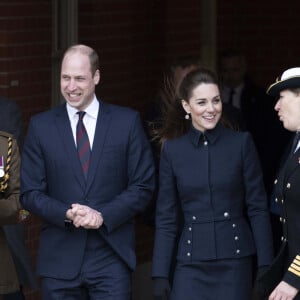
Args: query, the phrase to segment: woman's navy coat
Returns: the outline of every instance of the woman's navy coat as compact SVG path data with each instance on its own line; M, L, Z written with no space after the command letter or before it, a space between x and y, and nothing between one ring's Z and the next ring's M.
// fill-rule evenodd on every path
M273 254L272 237L266 198L263 183L262 174L254 144L249 133L236 132L218 125L215 129L205 132L205 136L193 128L186 134L176 139L165 142L161 155L160 168L160 187L157 205L156 220L156 230L153 263L153 277L168 277L173 251L176 247L176 238L178 230L179 210L183 211L184 224L178 247L177 260L184 262L203 261L245 257L257 253L258 266L268 265L271 263Z

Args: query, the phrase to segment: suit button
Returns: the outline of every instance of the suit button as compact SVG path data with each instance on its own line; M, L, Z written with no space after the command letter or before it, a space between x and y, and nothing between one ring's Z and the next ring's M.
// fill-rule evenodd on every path
M229 217L229 213L228 212L224 212L224 217L227 217L225 218Z
M207 146L208 142L206 141L205 140L204 145Z
M191 244L191 240L188 240L187 243L190 244Z
M278 202L278 198L275 198L275 202L277 203Z
M192 228L190 227L187 229L190 231L192 231Z
M274 184L277 184L278 180L276 179L275 178Z
M288 182L286 187L289 189L291 186L290 182L289 184Z
M287 220L283 218L283 223L287 222L285 221Z
M239 254L240 252L240 250L238 248L236 251L236 254Z
M239 240L239 237L237 236L236 235L234 239L236 240Z
M193 216L192 219L195 220L196 220L196 216Z
M280 222L282 222L282 217L279 218Z
M190 252L188 252L187 255L189 258L191 256Z
M233 222L232 227L235 228L236 226L235 222L234 224Z
M282 205L284 203L284 199L281 199Z
M284 237L282 235L281 240L282 241L284 241Z

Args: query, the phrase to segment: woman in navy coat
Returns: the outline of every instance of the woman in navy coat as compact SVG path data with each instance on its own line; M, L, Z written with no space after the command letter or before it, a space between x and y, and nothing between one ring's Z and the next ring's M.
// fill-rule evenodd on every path
M152 276L154 280L154 299L189 300L217 300L226 298L232 300L250 299L252 291L254 256L258 268L265 267L271 263L273 255L272 237L266 198L261 171L255 147L249 133L236 132L221 125L222 104L216 77L211 71L204 69L196 69L188 74L183 80L178 90L179 101L170 108L170 114L166 116L166 123L161 132L163 143L159 173L159 191L156 214L156 227ZM171 292L169 286L170 272L174 250L176 254L175 272Z

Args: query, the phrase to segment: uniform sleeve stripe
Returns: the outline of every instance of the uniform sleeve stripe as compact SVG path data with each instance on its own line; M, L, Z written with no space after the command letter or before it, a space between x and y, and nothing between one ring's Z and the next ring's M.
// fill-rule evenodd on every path
M298 276L299 278L300 276L300 272L291 267L290 268L289 266L288 271Z
M297 264L292 263L290 267L298 271L300 271L300 266L296 265Z
M300 266L300 257L298 254L293 261L293 263L299 266Z
M300 267L300 261L298 261L294 260L292 263Z

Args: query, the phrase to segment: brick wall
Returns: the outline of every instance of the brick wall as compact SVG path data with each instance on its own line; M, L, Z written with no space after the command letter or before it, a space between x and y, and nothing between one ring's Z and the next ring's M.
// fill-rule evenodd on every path
M189 0L184 3L180 1L130 0L132 1L117 0L113 1L105 0L100 1L94 0L80 0L79 5L79 41L91 45L98 50L101 56L101 62L102 80L98 89L98 93L104 100L133 107L142 112L161 79L161 75L170 59L180 54L194 54L200 51L200 39L195 37L200 35L200 20L199 1Z
M136 108L142 113L161 81L163 71L171 59L181 54L192 55L200 54L201 42L201 6L199 0L164 0L79 0L79 42L86 43L97 49L100 54L101 64L101 82L96 93L106 101ZM50 108L51 101L51 0L1 0L0 5L0 94L16 100L23 112L25 125L32 114ZM239 47L245 52L249 62L249 69L254 78L263 85L267 85L285 68L300 64L298 57L300 44L298 38L300 23L297 16L300 6L300 1L293 0L283 7L282 2L276 1L268 2L226 0L217 2L217 36L218 48ZM139 263L150 260L153 240L153 228L146 226L141 218L137 218L138 256ZM38 237L39 220L34 217L28 225L28 246L34 262L36 257ZM40 294L26 291L29 300L40 300Z
M290 0L283 4L282 1L234 1L231 0L227 1L218 1L217 10L217 40L219 49L237 47L241 49L246 55L248 61L249 71L254 79L263 86L266 87L279 75L287 68L300 65L299 52L300 54L300 42L299 38L300 26L299 18L297 13L300 8L300 2L295 0Z
M21 107L25 121L27 121L32 114L48 108L50 103L51 55L51 2L42 0L20 1L8 0L10 1L1 1L0 6L0 91L1 95L14 99Z
M50 108L51 78L51 1L36 0L20 1L11 0L7 1L3 0L0 3L0 95L7 97L16 101L22 109L25 127L31 115L35 113ZM33 218L28 224L28 239L27 244L34 264L36 256L38 239L39 223L38 218ZM35 292L26 289L27 300L36 300L40 299L39 291Z

